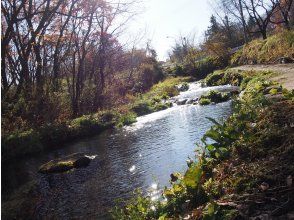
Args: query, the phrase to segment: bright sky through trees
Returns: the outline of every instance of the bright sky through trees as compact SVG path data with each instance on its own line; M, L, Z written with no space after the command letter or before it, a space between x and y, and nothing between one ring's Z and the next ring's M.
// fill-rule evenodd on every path
M156 50L158 54L158 58L161 60L165 60L168 55L168 51L174 43L176 38L180 37L180 33L183 37L192 34L196 33L196 41L203 37L203 33L209 24L209 19L212 13L211 8L208 3L208 0L145 0L139 4L140 8L143 12L136 16L128 29L131 34L135 36L137 32L142 32L146 29L147 32L145 36L144 40L149 39L151 40L151 44ZM129 35L128 34L123 36L123 38L128 39ZM170 35L170 39L166 37Z

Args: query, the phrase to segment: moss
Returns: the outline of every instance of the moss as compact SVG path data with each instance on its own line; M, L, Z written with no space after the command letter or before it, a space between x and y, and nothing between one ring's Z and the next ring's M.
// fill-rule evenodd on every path
M216 71L206 77L205 82L207 86L211 86L226 85L228 84L236 86L240 86L243 79L243 75L239 71L235 70L227 69L229 70L220 71Z
M88 156L82 153L76 153L67 156L63 158L58 159L49 161L49 162L40 166L39 171L41 173L47 174L50 173L57 173L64 172L70 170L74 168L79 168L83 167L88 166L91 160Z
M210 99L204 98L202 98L199 100L199 104L202 105L209 105L211 103Z
M211 103L211 102L218 103L224 102L229 100L231 96L230 93L223 93L212 90L207 94L201 96L199 102L200 105L207 105Z
M40 167L40 172L43 173L55 173L64 172L70 170L74 168L74 164L73 161L60 161L58 162L50 162Z

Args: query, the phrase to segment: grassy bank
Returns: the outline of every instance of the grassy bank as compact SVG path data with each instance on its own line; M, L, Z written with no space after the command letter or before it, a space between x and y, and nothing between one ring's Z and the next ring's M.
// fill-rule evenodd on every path
M289 31L283 30L283 31L274 35L270 36L266 40L261 39L257 39L252 41L247 44L240 50L231 58L231 64L235 66L237 65L252 64L262 64L275 63L279 62L278 58L284 57L289 58L293 60L294 58L294 31Z
M293 134L294 108L294 93L284 89L279 85L269 80L270 72L238 72L242 78L238 83L242 89L240 97L233 101L233 114L223 123L210 119L214 124L203 137L197 149L196 162L190 164L184 175L175 174L176 178L171 187L164 189L161 201L152 201L149 197L145 197L139 194L122 209L117 206L112 212L114 219L177 219L181 218L194 219L246 219L250 217L265 214L269 217L284 215L293 210L293 188L291 175L294 171L293 161L294 157L294 138ZM214 85L227 84L227 80L220 79Z
M85 115L75 119L57 124L48 124L45 126L24 131L15 132L11 134L6 134L1 136L2 142L2 160L8 160L14 158L37 153L45 149L59 147L63 144L77 139L96 135L109 128L115 127L119 127L130 124L136 121L136 117L142 115L168 108L170 104L161 100L166 100L170 97L177 95L179 91L175 85L191 80L189 77L178 77L174 78L168 78L152 87L147 93L138 95L137 97L133 97L128 105L119 106L117 109L101 111L95 114Z

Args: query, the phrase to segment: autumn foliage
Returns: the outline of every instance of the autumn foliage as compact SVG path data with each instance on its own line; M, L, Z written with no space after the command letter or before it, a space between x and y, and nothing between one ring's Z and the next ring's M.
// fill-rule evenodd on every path
M156 54L151 52L152 48L139 49L135 47L129 51L129 47L120 43L118 39L119 34L124 30L124 25L133 15L131 8L133 2L113 3L101 0L3 0L1 9L2 23L2 37L1 41L2 49L1 65L2 97L2 127L5 133L17 129L23 130L49 123L60 122L73 117L117 106L128 101L128 96L148 89L156 82L162 78L162 72L156 60Z

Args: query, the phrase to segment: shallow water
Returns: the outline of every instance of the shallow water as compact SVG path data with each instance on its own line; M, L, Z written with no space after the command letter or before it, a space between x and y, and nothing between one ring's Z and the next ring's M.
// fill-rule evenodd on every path
M53 151L45 152L41 155L28 158L9 164L5 164L2 168L2 202L9 201L9 195L33 180L37 182L39 199L35 209L35 218L74 219L105 218L109 209L114 205L116 199L120 198L124 199L130 197L135 188L141 188L145 193L148 188L155 188L169 185L170 174L175 171L182 172L187 168L186 161L188 156L194 158L195 143L199 142L204 133L212 124L206 117L211 117L217 119L226 118L231 112L231 102L220 103L220 104L204 106L192 105L175 106L169 109L143 116L138 118L136 124L115 130L108 130L97 136L73 143ZM38 167L49 160L65 156L77 152L82 152L97 156L88 167L74 170L68 173L49 175L37 174ZM189 90L180 94L177 98L195 98L212 89L223 91L237 90L237 87L225 86L201 88L199 83L191 83Z

